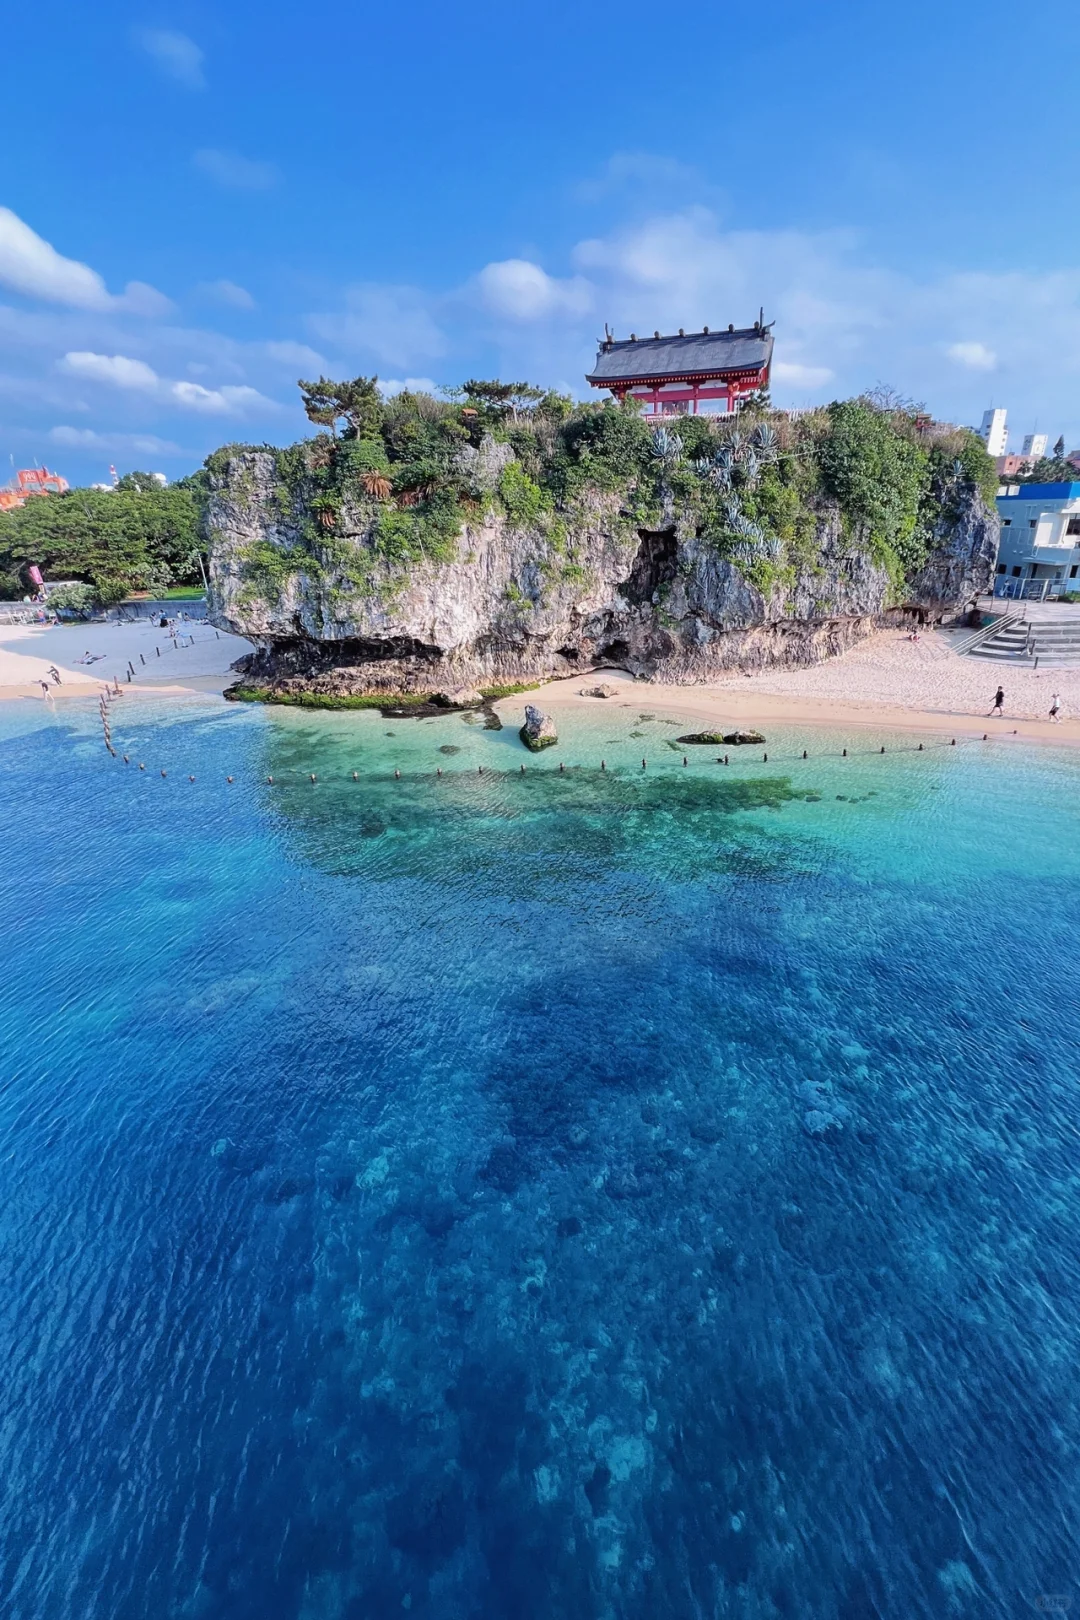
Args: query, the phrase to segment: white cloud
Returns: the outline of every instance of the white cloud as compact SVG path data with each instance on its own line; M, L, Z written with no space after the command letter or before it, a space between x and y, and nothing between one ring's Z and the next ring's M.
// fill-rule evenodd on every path
M997 356L992 349L980 342L959 342L951 345L946 349L947 355L961 365L975 371L990 371L997 367Z
M564 281L551 277L539 266L527 260L511 259L487 264L478 276L477 281L482 302L492 313L512 319L530 321L555 313L585 314L592 307L593 291L588 282L579 276Z
M435 394L437 390L437 385L433 379L426 377L412 377L403 379L379 379L379 390L385 398L390 398L404 391Z
M90 449L108 452L127 451L141 454L178 456L186 453L176 444L153 435L122 433L103 433L90 429L82 429L61 425L51 428L48 437L52 443L71 449L86 450Z
M310 374L322 374L327 363L323 356L309 346L290 340L268 341L262 344L262 349L269 359L289 369L303 371Z
M255 299L245 288L227 279L221 279L216 281L199 284L197 290L204 298L224 306L246 311L254 310L256 306Z
M241 415L252 409L261 408L276 409L276 404L251 386L224 386L218 389L208 389L194 382L180 381L171 384L169 390L171 398L181 406L204 414L221 415Z
M152 58L163 73L177 83L188 89L201 90L206 84L203 68L204 53L186 34L171 30L146 29L139 32L136 37L142 49Z
M315 336L334 343L348 353L359 352L374 357L375 363L404 368L416 362L438 357L447 351L447 340L433 313L438 301L420 289L401 285L360 284L346 290L344 312L310 315L306 323Z
M87 351L71 351L66 354L61 363L64 369L77 375L95 381L107 383L119 388L147 392L155 392L159 383L157 373L145 362L120 355L105 355Z
M260 191L272 188L278 182L278 172L273 164L247 158L234 151L211 148L201 148L194 153L192 161L199 170L220 185L229 189Z
M799 388L812 388L824 386L833 379L834 373L829 367L807 365L780 360L774 362L771 368L771 375L774 383L786 384Z
M146 315L164 314L172 305L154 289L141 282L130 282L123 296L111 296L102 277L87 265L61 255L10 209L0 206L0 284L19 294L44 301L87 310L123 310Z

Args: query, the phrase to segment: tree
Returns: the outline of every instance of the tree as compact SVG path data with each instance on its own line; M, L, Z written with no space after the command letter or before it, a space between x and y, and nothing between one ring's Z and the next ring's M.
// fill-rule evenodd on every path
M516 416L546 401L549 396L548 391L524 382L503 383L497 380L483 380L470 379L463 384L463 391L472 406L491 418L500 421L511 415Z
M80 582L57 587L48 593L48 606L55 611L67 611L75 614L79 617L88 617L97 603L94 588Z
M92 586L98 600L106 604L119 601L136 589L162 590L174 581L198 583L201 552L200 506L191 481L164 487L146 474L135 474L114 490L73 489L61 494L32 498L22 507L0 515L0 571L9 576L8 588L20 596L25 588L25 568L35 563L48 578L73 578Z
M1053 448L1053 453L1055 460L1060 460L1064 458L1065 452L1065 440L1063 435L1060 434Z
M302 393L304 410L309 420L336 433L338 420L345 420L346 426L342 436L347 439L364 438L377 431L381 422L383 408L377 385L377 377L359 377L339 383L321 376L317 382L298 380L298 386Z

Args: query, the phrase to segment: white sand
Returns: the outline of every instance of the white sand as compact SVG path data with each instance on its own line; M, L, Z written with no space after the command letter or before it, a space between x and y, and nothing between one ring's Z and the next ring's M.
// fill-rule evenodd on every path
M812 667L772 671L750 677L736 673L709 684L671 687L636 681L610 669L537 688L540 707L582 703L666 710L707 720L720 729L788 724L923 731L982 737L983 732L1067 744L1080 744L1080 669L1039 670L952 654L949 644L962 638L949 632L926 632L914 643L901 631L882 631L842 656ZM618 686L618 694L606 700L581 697L581 690L602 683ZM999 681L1006 693L1004 720L987 717ZM1064 718L1055 725L1047 720L1051 694L1058 693ZM521 697L500 705L508 716Z
M96 623L47 627L32 625L0 625L0 697L31 696L42 702L40 680L49 680L53 697L85 696L115 679L127 690L167 694L192 690L219 691L236 678L229 665L252 649L250 642L194 621L183 628L191 645L175 646L169 635L150 620L133 623ZM62 684L56 687L47 671L51 663L59 670ZM87 652L104 655L87 666L77 661ZM130 685L126 679L129 659L137 672Z

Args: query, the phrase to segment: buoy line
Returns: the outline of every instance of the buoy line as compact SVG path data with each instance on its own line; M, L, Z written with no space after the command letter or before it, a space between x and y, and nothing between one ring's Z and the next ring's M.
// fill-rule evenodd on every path
M934 748L951 748L991 741L990 733L983 733L981 737L954 737L936 742L900 745L887 749L885 744L858 752L843 747L839 754L834 751L824 751L812 756L806 748L792 755L761 754L760 763L784 764L877 757L928 751ZM354 769L339 777L322 777L315 771L298 771L266 774L265 785L280 787L306 782L313 787L329 781L374 782L391 780L387 774L376 772L364 778ZM120 757L126 766L133 761L128 752L119 757L112 743L106 698L102 696L99 703L105 746L114 759ZM526 762L520 762L518 772L494 770L491 766L477 765L477 775L492 780L510 779L514 774L526 776ZM444 773L443 767L437 765L434 775L435 781L471 775L472 767ZM552 778L590 767L559 762L558 769L547 772ZM601 758L597 775L617 774L618 766L610 773L606 758ZM749 766L758 763L758 756L740 753L739 762ZM731 755L713 756L717 764L730 767ZM407 774L408 780L418 780L429 776L428 772L415 771ZM393 769L393 781L403 780L400 766ZM648 769L648 757L642 757L639 775ZM681 767L689 767L689 757L684 753L681 758ZM236 777L230 773L225 779L227 784L235 783ZM146 771L146 762L139 761L137 770ZM168 771L160 767L160 778L167 779ZM196 781L195 774L187 773L190 784ZM1018 736L1017 729L1006 735Z

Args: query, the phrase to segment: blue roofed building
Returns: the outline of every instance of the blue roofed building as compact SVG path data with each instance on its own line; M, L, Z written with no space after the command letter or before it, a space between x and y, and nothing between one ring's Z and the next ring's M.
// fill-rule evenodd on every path
M1051 599L1080 589L1080 482L1006 485L999 490L997 506L1001 527L994 596L1033 599Z

